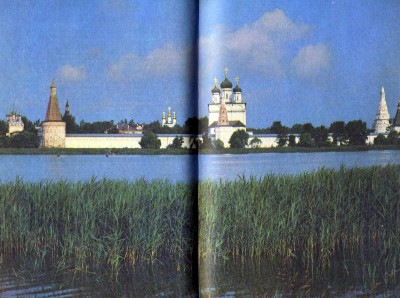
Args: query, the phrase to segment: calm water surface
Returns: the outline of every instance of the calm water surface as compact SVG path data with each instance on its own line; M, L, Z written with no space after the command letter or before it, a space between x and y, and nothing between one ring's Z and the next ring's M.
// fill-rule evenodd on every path
M400 164L400 150L388 150L384 151L346 152L300 153L268 153L235 155L231 154L221 155L201 155L197 156L183 155L111 155L107 157L103 155L66 155L62 157L42 155L0 155L0 181L14 181L17 175L27 181L40 181L46 179L75 181L88 180L95 176L98 180L104 178L134 180L143 176L146 180L159 179L168 179L174 182L181 181L196 181L198 176L201 180L208 179L220 180L220 178L232 180L240 176L261 176L272 173L283 174L296 174L309 171L316 170L322 167L333 168L338 168L343 164L348 167L394 164Z
M296 174L316 170L322 167L338 169L342 165L349 167L363 167L375 165L400 164L400 150L387 150L383 151L345 152L326 152L304 153L270 153L237 155L232 154L224 155L201 155L199 161L200 179L215 179L232 180L240 176L250 177L251 176L261 177L267 174Z

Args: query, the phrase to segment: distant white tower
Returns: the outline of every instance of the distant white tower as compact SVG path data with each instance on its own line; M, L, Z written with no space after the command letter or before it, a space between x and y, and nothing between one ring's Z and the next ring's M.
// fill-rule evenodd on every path
M386 133L390 125L390 116L388 110L386 101L385 96L384 86L382 85L380 96L380 100L378 108L373 126L374 131L377 133Z

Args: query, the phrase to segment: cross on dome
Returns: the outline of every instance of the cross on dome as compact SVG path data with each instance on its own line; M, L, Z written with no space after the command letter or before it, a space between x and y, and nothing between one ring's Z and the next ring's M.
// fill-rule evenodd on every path
M224 69L225 74L225 78L227 78L229 69L226 67Z
M215 86L217 86L218 82L218 80L215 76L214 81Z
M239 78L237 76L235 79L236 83L237 86L239 82Z

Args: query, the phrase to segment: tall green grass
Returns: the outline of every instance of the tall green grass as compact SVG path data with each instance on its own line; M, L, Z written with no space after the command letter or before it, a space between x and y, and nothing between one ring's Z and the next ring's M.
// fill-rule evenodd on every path
M16 182L0 184L0 250L3 255L35 256L44 261L50 258L58 263L88 271L92 264L107 264L115 270L123 263L133 265L139 262L151 262L165 258L180 261L191 257L195 226L193 210L197 190L194 185L178 183L174 184L167 181L156 180L151 182L140 179L134 182L105 180L73 183L48 181L37 183L23 182L17 178Z
M294 257L314 266L329 265L335 256L341 255L341 259L354 259L354 256L344 256L350 251L370 260L374 257L371 248L379 252L379 266L383 265L388 278L394 278L399 268L400 240L400 166L377 167L331 170L325 169L299 175L268 175L262 178L238 179L234 181L203 181L198 184L174 183L163 180L148 181L140 179L133 182L104 180L73 183L44 181L39 183L24 182L18 179L14 182L0 184L0 252L5 255L33 256L42 260L51 259L60 265L89 270L93 264L107 264L116 270L123 263L132 265L160 260L166 257L175 260L189 259L196 249L198 235L198 252L201 257ZM370 266L368 273L373 277L377 269ZM197 203L199 217L196 216Z
M247 257L276 256L282 257L293 256L303 259L312 264L329 264L329 259L340 253L344 254L350 250L360 253L374 247L381 251L389 266L398 266L400 251L400 166L369 167L347 169L343 167L338 170L322 169L318 171L299 175L268 175L262 178L239 179L235 181L203 182L199 184L199 239L201 256Z

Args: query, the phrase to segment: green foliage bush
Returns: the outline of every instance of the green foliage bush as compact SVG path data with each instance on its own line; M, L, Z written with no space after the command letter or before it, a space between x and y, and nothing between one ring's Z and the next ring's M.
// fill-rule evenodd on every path
M146 132L145 132L140 141L139 144L142 148L151 149L159 149L161 146L161 142L156 134L150 131Z
M249 135L245 130L241 129L236 131L232 134L232 135L229 141L231 149L232 148L245 148L248 144Z
M37 134L28 131L24 131L22 132L13 134L12 136L8 137L5 138L5 147L12 148L37 148L39 145L40 140Z
M178 149L182 148L182 146L184 142L183 138L181 135L180 137L176 136L173 140L173 142L166 147L169 149Z

